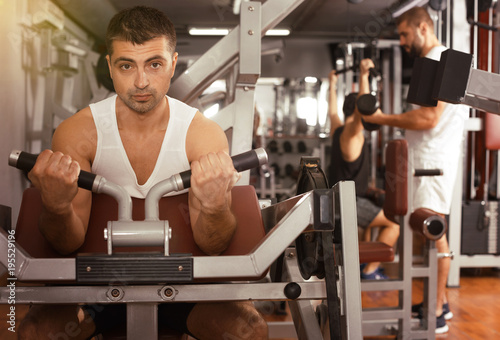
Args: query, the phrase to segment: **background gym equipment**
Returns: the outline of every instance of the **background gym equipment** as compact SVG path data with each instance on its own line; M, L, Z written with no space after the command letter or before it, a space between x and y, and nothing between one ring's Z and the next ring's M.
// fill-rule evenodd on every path
M408 213L412 206L412 177L418 174L440 174L438 169L426 169L426 171L411 168L412 156L408 149L406 140L401 139L390 141L387 145L385 151L387 161L384 210L385 215L400 224L400 234L398 242L399 261L398 266L398 277L394 279L374 281L361 281L362 291L382 291L399 290L399 302L397 307L363 308L363 335L368 336L397 334L397 339L434 339L436 322L435 310L437 279L437 251L433 242L446 232L446 223L441 217L428 210L416 208L413 212ZM411 315L412 297L412 279L418 277L424 279L424 314L421 324L412 323ZM424 236L424 246L422 250L422 262L417 263L414 259L413 248L413 232Z

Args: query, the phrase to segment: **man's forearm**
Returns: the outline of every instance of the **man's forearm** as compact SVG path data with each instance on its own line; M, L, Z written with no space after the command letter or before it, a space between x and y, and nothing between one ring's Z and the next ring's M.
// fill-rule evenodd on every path
M363 74L360 76L360 80L359 95L367 94L370 93L369 74L367 73L368 74Z
M42 211L39 221L39 229L42 234L55 250L62 255L66 255L75 251L83 244L85 238L85 234L82 222L72 210L60 215L56 215L48 211L44 208Z
M333 135L333 133L338 127L342 125L342 123L339 116L338 117L337 100L336 88L331 87L329 91L328 116L329 116L330 124L331 135Z
M405 129L416 130L425 130L433 128L439 120L433 115L429 115L425 114L419 109L414 110L400 114L375 114L371 117L365 118L368 122Z
M193 235L196 243L207 255L217 255L224 251L229 245L235 232L237 224L235 215L228 209L215 213L209 213L201 211L200 212L193 228Z

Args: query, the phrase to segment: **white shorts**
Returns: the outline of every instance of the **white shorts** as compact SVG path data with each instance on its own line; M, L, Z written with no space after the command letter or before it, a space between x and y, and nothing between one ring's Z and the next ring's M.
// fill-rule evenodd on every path
M431 210L445 215L450 213L450 209L457 171L456 165L449 162L439 161L419 160L418 164L415 169L443 169L443 176L428 176L414 177L413 184L413 211L419 208L427 208Z

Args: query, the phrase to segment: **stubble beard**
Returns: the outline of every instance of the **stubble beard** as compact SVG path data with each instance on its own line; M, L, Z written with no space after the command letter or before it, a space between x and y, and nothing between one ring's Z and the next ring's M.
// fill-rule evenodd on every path
M160 102L164 96L159 96L157 91L150 89L146 92L152 96L148 100L143 102L135 100L132 96L140 94L142 93L139 91L129 91L124 98L121 98L125 105L134 111L140 114L144 114L150 111L156 107Z
M416 36L415 39L410 47L410 49L409 53L411 57L424 57L420 54L422 54L423 46L423 39L420 38L422 37Z

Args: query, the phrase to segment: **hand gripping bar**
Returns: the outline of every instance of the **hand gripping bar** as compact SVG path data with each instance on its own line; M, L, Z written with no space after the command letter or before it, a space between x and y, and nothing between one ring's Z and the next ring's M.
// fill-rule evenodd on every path
M23 151L15 150L10 153L9 159L9 165L28 172L33 168L36 162L38 155L25 152ZM80 171L78 179L78 186L85 189L92 191L98 190L95 188L93 188L97 175L89 172L84 171Z
M267 163L268 160L266 151L262 148L257 148L259 149L252 150L236 155L232 157L234 167L239 172L253 168ZM37 159L38 155L16 150L11 152L9 159L9 165L28 172L33 168ZM78 182L79 187L92 191L97 192L96 183L94 183L99 176L95 174L85 171L80 171ZM178 174L180 177L182 182L181 186L178 190L189 188L190 184L191 170L187 170Z

